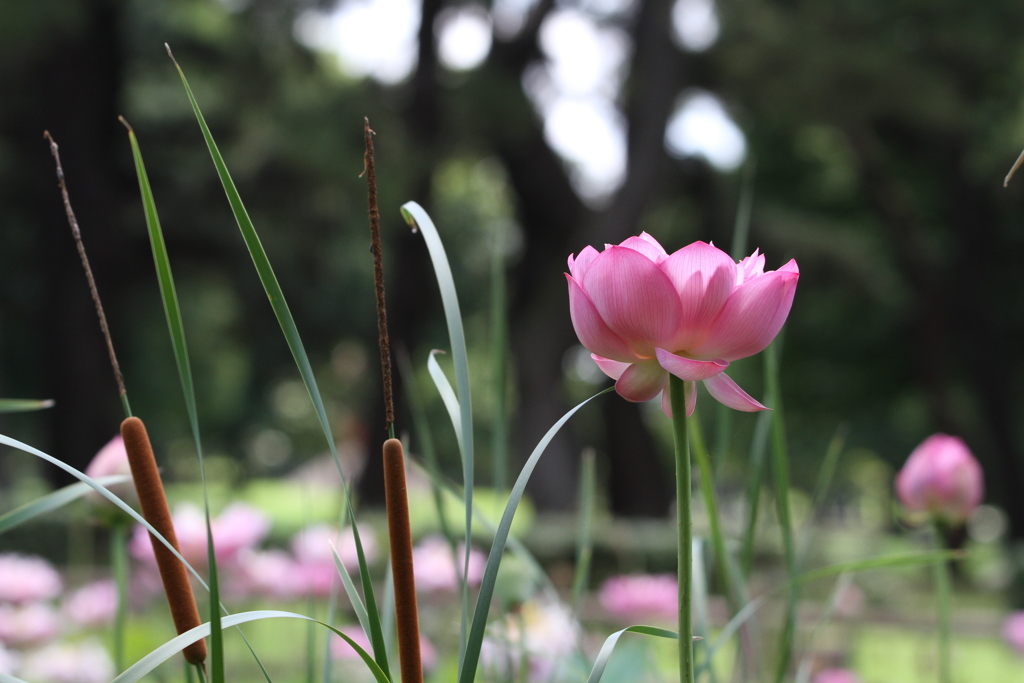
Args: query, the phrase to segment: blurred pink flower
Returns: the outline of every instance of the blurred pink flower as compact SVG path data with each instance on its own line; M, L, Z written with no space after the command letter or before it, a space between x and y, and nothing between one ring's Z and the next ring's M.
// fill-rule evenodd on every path
M19 676L36 683L105 683L115 676L114 664L104 646L94 638L74 643L64 643L51 645L26 655L19 670Z
M301 570L295 559L288 553L282 550L253 551L248 549L237 557L242 576L241 580L247 584L247 592L253 594L276 599L290 599L303 595L305 588L305 582L301 574Z
M600 604L609 614L622 619L657 617L674 620L678 613L678 586L676 577L669 574L661 575L626 575L613 577L607 580L600 590L598 597Z
M252 507L242 503L233 503L223 510L220 515L211 520L215 551L218 562L231 563L241 550L254 547L261 542L269 530L271 524L264 514ZM207 538L204 512L200 508L190 503L181 503L175 506L172 518L181 554L194 567L206 566L207 562ZM136 559L155 566L155 559L147 530L140 525L136 525L129 547L131 553Z
M951 523L958 524L965 521L973 509L983 500L984 486L982 468L961 439L943 434L936 434L929 437L914 450L897 476L895 484L898 497L907 510L914 513L924 513Z
M16 553L1 553L0 558L0 602L9 602L18 603L51 599L59 595L63 587L60 575L47 560L37 556L27 556Z
M1002 636L1007 643L1020 654L1024 655L1024 611L1018 611L1010 614L1005 621L1002 628Z
M525 660L528 665L527 680L531 683L547 683L564 679L568 670L568 656L577 649L583 630L569 607L556 599L537 596L523 603L518 613L508 613L504 618L488 624L487 633L482 644L480 664L483 671L500 680L519 679L519 666Z
M270 529L270 522L266 515L252 506L242 503L232 503L226 508L211 522L211 526L215 543L215 551L218 562L228 562L234 559L240 551L256 547L263 541Z
M339 576L332 548L336 549L343 566L350 571L356 571L359 567L352 528L347 527L339 532L336 528L325 524L316 524L300 531L292 538L291 545L297 564L297 572L303 582L303 593L315 596L328 596L332 583ZM366 562L371 563L376 559L378 552L375 538L367 528L359 528L360 537Z
M331 658L337 661L356 660L361 661L361 658L348 642L337 636L331 638L330 645ZM431 642L421 635L420 640L420 651L422 666L425 671L431 671L437 663L437 652ZM354 641L365 651L372 656L373 655L372 646L368 638L360 626L354 625L338 629Z
M465 566L465 544L459 544L459 560L457 564L451 547L447 540L439 536L428 536L413 548L413 561L416 589L424 591L456 591L459 584L459 577ZM478 550L471 548L469 555L469 567L467 577L469 585L474 586L480 583L486 564L486 557Z
M204 513L192 503L180 503L174 507L172 519L181 554L192 567L205 566L207 559L207 539ZM148 531L141 525L136 525L132 537L129 542L129 550L133 557L154 567L156 563Z
M361 660L360 656L352 646L342 638L336 636L331 638L330 648L332 659L337 660ZM339 630L350 638L361 648L372 656L372 647L369 638L359 625L339 627Z
M87 628L96 628L110 623L114 618L117 608L117 592L115 582L109 579L94 582L81 587L69 595L64 601L62 607L62 613L76 625Z
M747 412L766 409L723 373L732 361L756 354L769 345L784 324L792 304L799 273L796 262L791 260L776 271L764 271L765 258L757 250L738 264L711 244L696 242L669 255L654 238L644 232L617 245L607 245L602 253L588 246L576 257L569 255L567 275L572 323L579 339L605 374L616 380L616 391L629 401L647 401L661 394L663 411L670 415L671 408L666 388L669 372L685 381L687 414L693 412L696 396L693 382L701 380L714 398L728 407Z
M122 437L118 434L102 448L97 453L87 467L84 473L93 479L117 475L126 475L131 478L131 471ZM130 502L137 500L137 496L132 480L106 487L122 500ZM112 503L95 491L91 491L87 497L93 504L113 507Z
M846 669L833 668L823 670L814 675L811 683L860 683L860 678L850 670Z
M20 605L0 604L0 641L9 647L20 648L41 645L55 637L60 629L60 620L56 611L48 603L36 602Z

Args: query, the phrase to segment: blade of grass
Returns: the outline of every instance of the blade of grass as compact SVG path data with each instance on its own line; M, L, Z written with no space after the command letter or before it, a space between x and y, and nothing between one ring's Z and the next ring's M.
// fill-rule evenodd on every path
M553 425L539 442L523 467L510 493L508 501L496 531L480 586L480 590L468 637L466 654L459 672L458 683L472 683L474 682L488 614L499 567L509 534L515 512L538 461L550 442L565 423L580 409L595 398L612 390L612 386L580 403L569 411Z
M840 457L845 446L846 430L842 424L836 431L826 450L812 497L808 515L802 534L803 539L797 561L799 567L804 566L813 541L814 533L814 522L819 508L828 495L832 485Z
M798 573L789 500L789 471L787 441L779 378L779 360L784 333L780 332L776 339L766 350L765 359L766 384L772 413L772 468L777 511L783 543L784 556L787 573L792 580ZM796 635L796 613L799 594L797 583L792 582L786 598L785 620L779 644L779 655L774 678L775 683L782 683L789 668Z
M366 607L358 593L353 583L336 550L332 545L332 552L337 570L341 578L346 593L358 620L365 633L369 636L371 631L369 619Z
M705 543L699 538L694 538L692 545L693 571L692 575L693 605L695 620L695 640L699 637L704 645L706 651L707 639L710 635L710 621L708 603L708 582L704 559L704 549ZM717 676L710 660L705 651L705 657L709 663L707 667L710 683L717 683Z
M579 526L576 553L576 565L572 583L570 604L574 613L578 615L581 599L589 581L593 544L593 521L596 496L596 456L593 448L587 448L582 452L579 494Z
M727 597L730 613L734 613L739 608L737 595L728 568L726 544L722 530L714 481L714 475L710 458L706 449L698 416L696 411L688 418L690 439L694 457L698 466L702 494L709 519L711 540L714 553L714 560L720 575L719 579Z
M0 516L0 534L7 532L37 517L59 509L83 496L92 490L90 486L81 482L66 486L51 493L29 502ZM125 475L114 475L98 478L94 481L106 487L129 481L131 476Z
M415 202L408 202L401 207L402 215L408 224L422 235L429 252L440 292L448 330L456 379L459 413L459 423L455 427L461 434L459 441L462 456L465 511L465 543L468 550L472 539L474 468L474 448L472 411L467 350L459 302L451 270L442 241L433 221L422 207ZM462 604L468 610L469 599L468 584L463 583ZM470 553L466 552L463 564L462 576L468 576ZM459 642L468 642L468 637L465 633L466 624L464 619ZM463 670L463 659L460 652L460 670Z
M124 668L124 650L127 622L128 600L128 561L127 534L129 525L119 521L113 525L110 543L110 555L112 572L115 584L117 605L115 611L113 629L114 634L113 643L115 671L119 674Z
M225 679L223 656L223 639L220 621L218 573L211 526L208 495L193 378L178 298L154 198L137 139L133 130L122 116L121 121L127 128L145 213L145 218L167 325L170 336L187 413L198 458L202 489L207 540L210 595L209 607L211 627L210 658L210 676L213 683L223 683Z
M587 681L587 683L599 683L607 666L608 661L619 639L626 633L635 633L649 636L678 640L678 634L672 631L651 626L637 625L625 628L612 634L606 639L599 652Z
M35 411L45 409L52 407L56 403L51 399L44 400L24 399L0 399L0 413L11 413Z
M431 350L427 362L428 372L436 387L449 416L456 434L460 452L465 452L461 422L462 417L460 403L447 378L436 359L436 355L445 352L438 350Z
M508 463L508 426L506 410L508 335L507 288L505 264L504 232L500 228L495 232L491 268L491 317L492 377L494 393L494 408L492 438L492 454L493 484L496 491L504 491L507 485Z
M741 564L743 575L749 577L752 569L760 502L760 497L765 471L767 445L771 430L772 418L771 414L766 411L758 415L749 451L748 484L745 498L747 502L747 517L742 545Z
M794 579L781 582L745 605L741 611L729 621L709 648L709 656L713 656L716 651L735 634L737 630L757 612L775 594L795 585L801 585L848 572L852 573L875 570L905 568L930 565L938 558L954 559L964 557L961 551L925 551L923 552L900 553L857 560L824 567L797 575ZM706 661L698 669L696 673L698 677L706 665Z
M813 653L813 648L818 635L831 621L842 595L851 586L853 579L853 574L844 573L840 575L824 612L817 621L807 639L803 655L800 659L794 683L810 683L811 668L814 662Z
M136 683L162 663L190 644L208 635L210 631L210 623L204 623L168 641L145 656L116 678L112 683ZM335 627L308 616L285 611L273 610L259 610L236 614L224 617L223 624L228 627L250 622L278 618L296 619L314 622L328 629L348 643L356 652L373 675L377 683L391 683L371 656L351 638Z
M173 58L168 46L167 50L178 72L227 197L232 211L258 274L313 405L319 422L341 478L353 530L353 537L360 568L360 575L371 627L371 640L378 665L390 677L378 612L363 548L355 521L355 516L337 448L309 359L277 278L216 144L181 68Z

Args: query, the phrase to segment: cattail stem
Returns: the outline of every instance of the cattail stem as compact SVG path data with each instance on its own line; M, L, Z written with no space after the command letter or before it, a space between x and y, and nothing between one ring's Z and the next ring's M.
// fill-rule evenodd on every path
M394 439L394 417L391 364L385 300L382 252L380 236L379 213L376 194L373 140L374 131L370 129L368 119L364 117L364 172L367 178L369 215L371 234L371 247L374 263L374 277L377 313L379 345L382 370L383 388L386 416L386 426L390 437Z
M44 131L44 136L49 142L50 148L56 164L56 172L67 217L85 273L98 316L102 333L105 339L110 360L126 417L132 415L122 375L114 349L104 310L98 292L81 236L79 225L71 206L57 145L48 131Z
M403 448L399 440L392 438L384 442L383 449L384 479L396 610L396 627L398 639L401 677L402 683L422 683L423 677L420 648L417 601L413 568L412 543Z
M138 417L129 417L122 422L121 430L143 516L175 549L179 548L162 482L145 426ZM150 538L176 630L180 634L200 625L201 621L186 567L166 546L150 534ZM189 663L199 665L206 659L207 651L205 640L200 640L183 649L183 655Z

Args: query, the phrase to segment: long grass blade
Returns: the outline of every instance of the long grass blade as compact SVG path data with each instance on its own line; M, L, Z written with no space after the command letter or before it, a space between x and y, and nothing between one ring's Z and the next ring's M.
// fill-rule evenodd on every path
M752 569L760 504L760 497L765 471L767 447L772 421L772 415L765 411L758 415L748 455L748 481L745 499L747 504L745 529L741 549L741 564L743 575L749 577Z
M794 683L810 683L811 668L814 662L813 653L813 648L819 634L831 622L843 594L853 583L853 574L844 573L840 575L825 610L814 626L808 638L804 648L804 653L799 662Z
M337 448L313 371L282 289L216 144L181 68L175 60L176 67L229 202L232 211L261 281L308 393L342 481L353 530L353 536L360 568L360 575L371 627L371 640L378 665L390 677L380 622L361 539L354 521L354 513Z
M704 557L705 542L699 538L694 538L692 542L692 552L693 564L692 581L694 622L696 637L701 638L706 650L707 640L710 633L709 598L708 580ZM717 683L717 675L705 651L705 656L708 661L708 670L710 683Z
M23 505L0 516L0 534L7 532L37 517L59 509L83 496L93 489L88 485L80 482L64 487ZM113 475L95 479L98 484L107 487L131 480L129 475Z
M579 520L578 539L576 551L576 565L572 583L570 603L575 614L579 613L581 599L589 581L593 546L593 520L595 512L596 490L596 456L593 448L587 448L582 453L579 493Z
M625 628L612 634L606 639L599 652L587 681L587 683L599 683L607 666L608 661L619 639L626 633L631 633L676 640L678 639L678 634L672 631L656 627L641 625L636 625Z
M769 399L772 410L772 467L777 513L782 537L786 570L791 579L796 577L798 570L789 500L789 468L787 443L779 377L779 359L783 338L781 332L765 353L765 373ZM782 683L786 676L792 656L796 632L796 614L799 597L798 586L794 580L787 594L784 624L778 649L779 655L774 678L775 683Z
M422 207L415 202L408 202L401 207L402 215L408 224L422 235L428 249L441 295L449 336L455 373L459 412L459 422L453 424L461 435L459 442L462 457L465 512L465 544L468 549L472 539L474 467L474 449L472 407L467 350L460 306L450 266L443 243L433 221ZM468 584L463 582L462 602L464 609L468 610L469 599ZM469 569L469 552L464 558L462 575L467 577ZM465 632L466 622L464 618L460 633L460 643L469 641ZM460 671L463 667L463 652L460 652Z
M24 399L0 399L0 413L11 413L35 411L45 409L52 407L56 403L51 399L44 400Z
M752 617L774 595L795 585L800 585L846 573L852 573L875 570L906 568L929 565L940 559L959 559L965 554L961 551L925 551L919 552L899 553L857 560L824 567L797 575L793 579L781 583L746 604L723 628L709 648L709 660L722 645L735 635L738 629ZM706 665L706 662L695 671L698 677Z
M726 544L722 529L711 461L705 445L699 420L696 412L688 418L690 424L688 430L695 460L698 466L702 495L710 523L710 532L715 564L719 571L720 579L728 601L731 614L739 608L737 593L728 569Z
M189 421L198 458L202 485L208 554L210 597L211 646L210 651L210 678L213 683L224 683L223 639L220 621L218 573L211 526L209 504L193 379L179 302L154 198L137 139L133 130L122 118L127 128L138 179L159 287Z
M460 453L465 453L464 436L462 429L462 419L460 403L447 378L436 359L436 355L444 351L433 350L429 353L427 364L428 372L436 387L449 416L455 431Z
M365 633L369 637L371 630L368 614L366 608L353 583L336 550L332 544L332 552L337 570L341 578L343 586L358 620Z
M480 586L480 590L468 637L466 654L459 673L458 683L473 683L475 677L486 625L487 618L499 568L515 513L530 478L541 456L550 442L565 423L580 409L595 398L614 389L611 387L583 401L569 411L553 425L539 442L523 467L510 493L508 501L496 531Z
M802 532L802 541L797 561L799 568L804 566L814 538L814 524L819 508L826 499L831 488L835 475L840 457L845 446L846 430L844 426L840 426L829 443L819 471L818 477L812 497L808 516Z
M508 336L508 320L507 279L505 261L504 230L498 229L495 233L492 253L491 276L491 303L490 310L491 324L492 378L494 393L494 407L492 437L492 462L494 487L496 491L504 491L507 485L508 463L508 418L506 409Z
M116 678L112 683L136 683L161 664L188 645L210 634L210 623L204 623L168 641L145 656ZM228 627L250 622L276 618L296 619L314 622L328 629L343 639L355 650L374 677L376 683L391 683L388 678L370 655L352 639L335 627L308 616L285 611L273 610L259 610L236 614L224 617L223 625Z

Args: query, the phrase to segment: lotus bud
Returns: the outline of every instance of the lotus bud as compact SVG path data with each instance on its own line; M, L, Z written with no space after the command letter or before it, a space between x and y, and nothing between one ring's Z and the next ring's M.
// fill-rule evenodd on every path
M942 434L935 434L926 439L912 453L896 479L896 489L899 499L910 513L923 513L939 521L956 526L962 525L970 514L982 501L984 490L983 473L981 467L964 442L959 438Z

